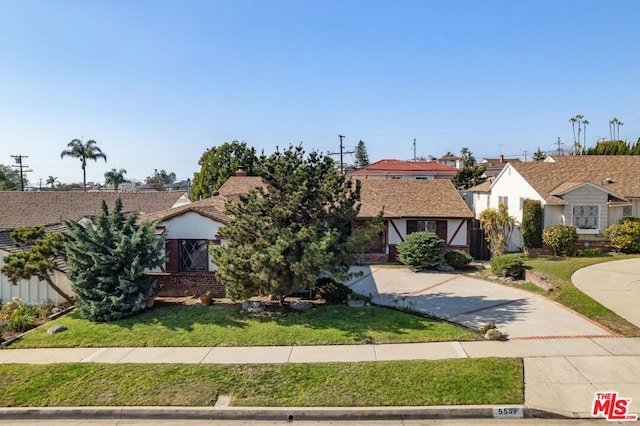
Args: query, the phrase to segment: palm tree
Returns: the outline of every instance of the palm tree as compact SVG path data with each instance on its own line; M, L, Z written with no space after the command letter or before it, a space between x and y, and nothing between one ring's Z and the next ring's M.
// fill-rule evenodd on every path
M591 123L587 120L585 119L583 121L582 120L584 133L583 138L583 146L586 150L586 133L587 125Z
M116 193L118 190L119 184L126 182L124 175L128 172L124 169L117 170L114 168L109 171L105 173L105 185L113 184Z
M54 184L57 182L59 182L57 177L51 176L49 176L46 181L46 185L51 185L52 190L54 188Z
M619 131L620 127L620 126L624 125L624 123L618 120L616 124L617 130L617 140L621 140L620 137Z
M97 145L95 140L89 140L85 143L79 139L73 139L68 145L68 149L61 152L61 158L68 156L80 159L82 165L83 175L83 190L86 191L86 166L87 160L92 160L96 161L100 158L104 159L106 163L107 157Z
M575 125L577 121L578 120L574 117L573 117L569 119L570 123L571 123L574 137L574 143L576 140Z

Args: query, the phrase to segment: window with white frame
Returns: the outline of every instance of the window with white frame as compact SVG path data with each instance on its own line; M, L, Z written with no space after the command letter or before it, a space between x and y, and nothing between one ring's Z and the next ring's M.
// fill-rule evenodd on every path
M625 217L631 217L632 215L632 206L630 205L625 205L627 206L623 206L622 216Z
M498 199L498 205L502 204L506 207L508 207L508 197L506 196L499 196Z
M599 229L599 205L573 205L573 224L577 229L590 230L595 230Z

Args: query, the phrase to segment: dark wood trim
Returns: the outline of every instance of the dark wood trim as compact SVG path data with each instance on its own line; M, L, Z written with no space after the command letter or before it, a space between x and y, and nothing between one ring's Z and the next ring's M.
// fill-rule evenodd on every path
M392 219L389 219L389 221L398 235L402 243L403 242L405 241L403 237L395 223L394 223Z
M462 219L460 223L450 239L447 244L450 245L451 245L457 235L461 229L463 225L466 221L465 219Z

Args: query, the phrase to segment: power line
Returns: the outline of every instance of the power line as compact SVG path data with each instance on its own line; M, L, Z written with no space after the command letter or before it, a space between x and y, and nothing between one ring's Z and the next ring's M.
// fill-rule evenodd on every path
M17 168L19 168L20 177L20 181L21 191L24 191L24 173L31 172L34 170L28 169L24 170L24 167L29 167L29 166L24 165L22 159L24 158L28 158L28 156L24 155L11 155L11 157L15 159L15 161L16 165L12 165L12 167Z
M343 160L344 154L352 154L356 152L354 151L344 151L343 139L346 137L342 135L338 135L340 139L340 151L338 152L329 152L328 155L340 155L340 173L344 175L344 162Z

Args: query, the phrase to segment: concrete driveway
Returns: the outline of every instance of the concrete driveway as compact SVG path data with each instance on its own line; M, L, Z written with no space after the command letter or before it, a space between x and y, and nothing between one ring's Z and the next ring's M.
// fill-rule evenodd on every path
M478 328L493 321L499 330L511 340L522 339L572 338L579 337L611 337L616 335L605 328L567 308L537 294L511 287L454 273L429 272L415 273L403 267L390 266L354 267L364 275L344 283L357 293L372 297L375 303L386 306L406 308L473 328Z
M571 278L573 284L582 291L636 326L640 327L640 259L627 259L623 260L603 263L590 266L580 269L573 274Z

